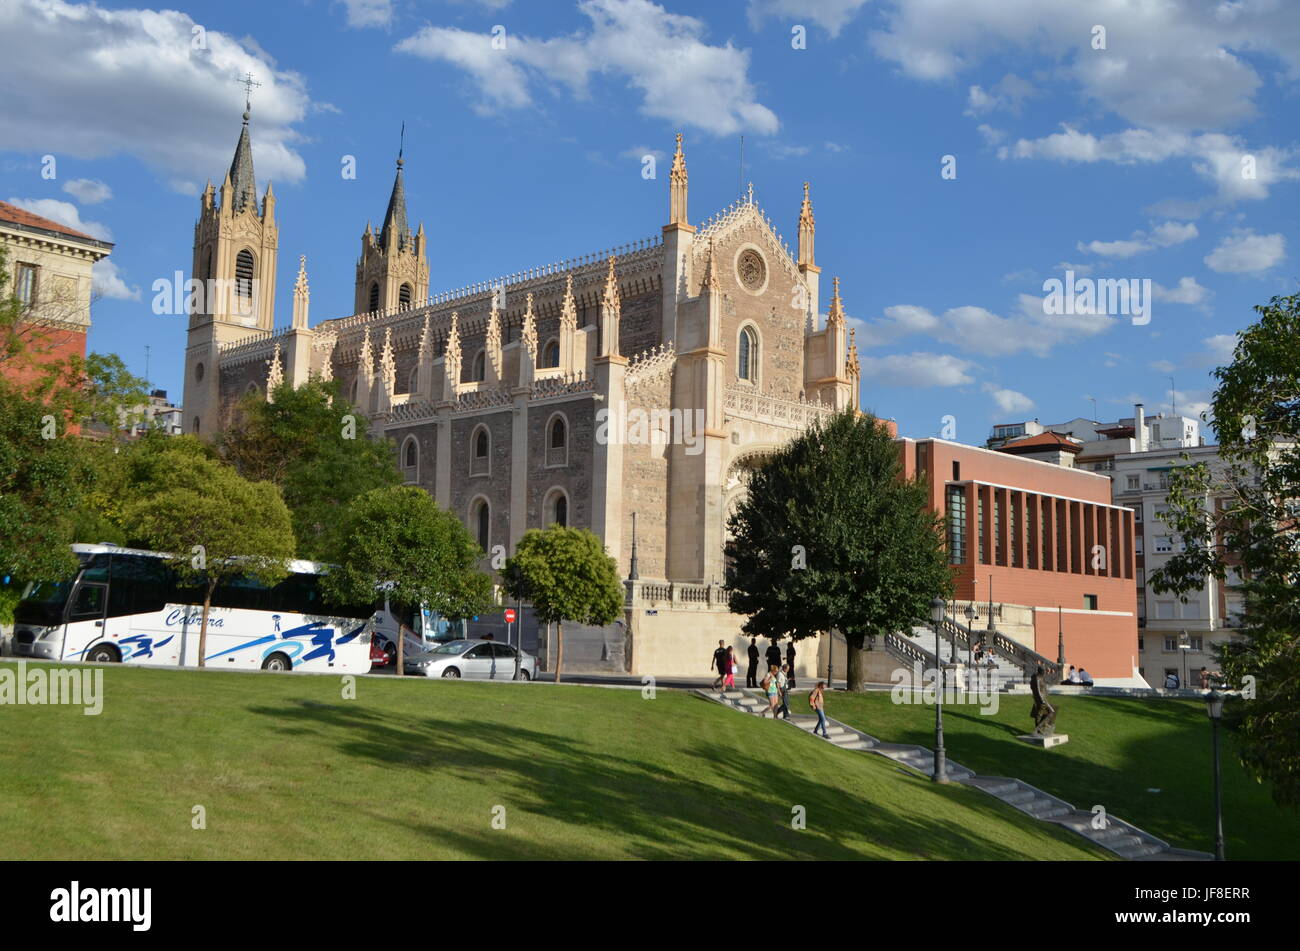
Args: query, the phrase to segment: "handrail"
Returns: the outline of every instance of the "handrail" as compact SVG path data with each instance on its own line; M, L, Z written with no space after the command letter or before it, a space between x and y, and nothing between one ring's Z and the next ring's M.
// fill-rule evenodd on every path
M1062 673L1060 665L1056 662L997 631L992 631L991 646L995 652L1016 664L1029 674L1035 666L1041 665L1049 683L1058 683ZM974 642L983 640L989 636L989 631L976 631L946 616L940 624L940 630L950 638L959 647L971 648Z

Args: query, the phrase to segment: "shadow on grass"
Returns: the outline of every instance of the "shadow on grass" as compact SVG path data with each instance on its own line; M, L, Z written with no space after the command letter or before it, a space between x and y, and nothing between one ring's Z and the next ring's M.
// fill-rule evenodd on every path
M300 704L249 709L274 720L278 729L294 733L315 731L354 761L431 774L448 773L480 785L493 778L507 812L507 829L493 830L488 812L455 826L407 821L375 810L371 817L425 838L445 851L486 859L573 859L605 857L574 842L610 839L618 852L640 859L785 859L799 857L850 860L895 852L920 858L1023 859L1025 855L974 828L964 828L949 817L930 818L918 810L903 811L862 798L767 758L753 758L735 749L703 744L686 745L680 770L594 749L590 744L550 732L465 719L429 717L409 721L348 705ZM936 789L918 778L897 777L893 781L914 783L951 803L975 806L968 797L982 795L962 788ZM569 827L567 840L548 845L545 829L517 815L521 812ZM790 826L794 805L806 809L807 829L799 832ZM892 780L882 774L865 778L885 784ZM827 769L835 769L834 756L824 756ZM912 799L905 791L895 798L903 803Z

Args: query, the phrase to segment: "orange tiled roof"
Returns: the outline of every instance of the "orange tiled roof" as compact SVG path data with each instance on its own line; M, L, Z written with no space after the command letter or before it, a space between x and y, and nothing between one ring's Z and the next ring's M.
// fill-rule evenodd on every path
M1000 451L1007 452L1031 451L1049 448L1055 448L1076 453L1082 451L1082 444L1078 441L1050 431L1040 434L1015 440L1007 443L1000 447Z
M111 247L111 242L106 242L57 222L32 213L9 203L0 200L0 222L57 233Z

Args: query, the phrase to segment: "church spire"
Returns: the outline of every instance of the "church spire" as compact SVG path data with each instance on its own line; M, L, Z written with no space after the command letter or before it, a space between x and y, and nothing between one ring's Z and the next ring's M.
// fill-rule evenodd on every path
M827 318L827 327L842 327L845 323L845 317L839 292L839 277L833 278L833 294L831 303Z
M689 226L687 212L688 178L682 143L683 135L679 132L676 136L676 150L673 160L670 177L670 226Z
M293 329L307 329L308 325L309 299L309 288L305 264L305 255L300 255L300 265L294 289L294 297L292 323Z
M805 268L815 266L814 244L815 230L815 221L810 196L810 182L804 182L804 191L798 227L798 265Z
M231 185L230 200L232 213L238 216L250 203L256 212L256 186L249 130L250 109L247 103L243 116L243 124L227 179Z
M380 238L380 246L387 249L391 239L398 250L405 250L410 242L410 233L407 216L403 177L404 127L403 123L402 134L402 143L399 147L399 155L396 162L396 175Z

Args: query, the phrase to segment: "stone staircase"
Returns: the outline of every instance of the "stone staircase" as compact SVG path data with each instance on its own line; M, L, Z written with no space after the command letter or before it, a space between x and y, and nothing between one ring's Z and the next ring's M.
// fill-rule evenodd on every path
M1211 854L1175 848L1164 841L1108 813L1103 822L1090 811L1082 809L1015 778L976 775L973 771L947 758L946 771L950 780L978 789L1010 805L1036 820L1055 823L1126 860L1213 860ZM916 745L887 743L827 716L827 738L823 741L849 751L875 753L930 777L934 771L934 753L929 749ZM752 716L762 716L767 708L766 700L759 691L743 690L719 691L696 688L697 696ZM811 734L818 720L815 715L792 714L788 723Z
M992 668L982 665L977 668L964 668L958 671L947 671L948 684L954 676L959 676L967 691L988 691L991 683L994 691L1006 691L1020 684L1027 684L1028 680L1020 668L1005 658L999 656ZM899 632L896 637L921 649L932 662L924 669L933 670L934 629L918 624L908 631ZM946 667L954 655L953 644L947 633L941 629L940 655ZM958 644L955 653L958 663L965 665L968 654L963 645Z

